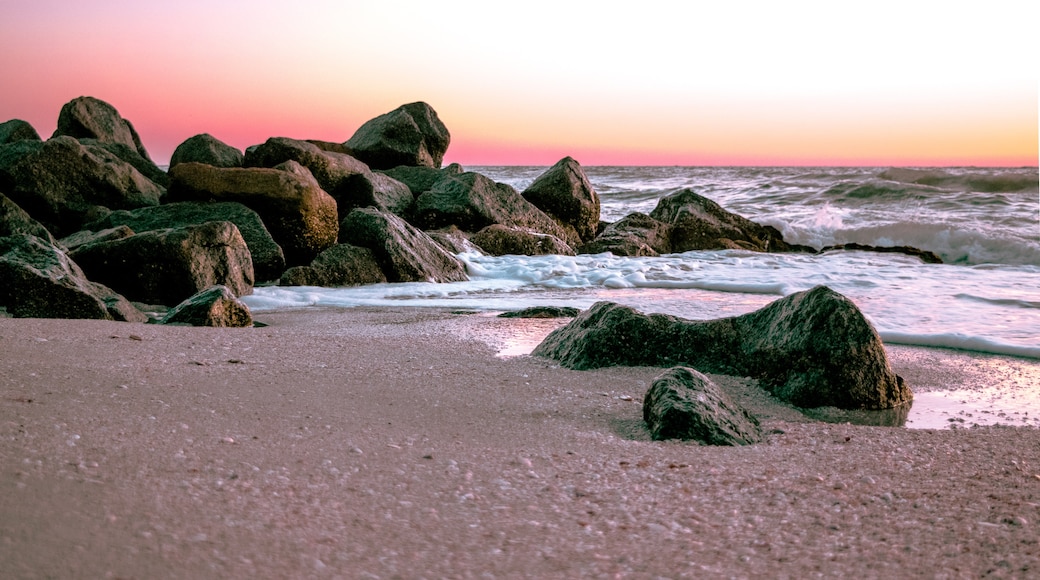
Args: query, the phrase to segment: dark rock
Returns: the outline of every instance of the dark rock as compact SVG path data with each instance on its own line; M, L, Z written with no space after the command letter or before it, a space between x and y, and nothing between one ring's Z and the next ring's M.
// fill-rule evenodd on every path
M846 409L885 409L911 403L912 393L903 380L892 372L878 333L850 300L822 285L811 290L794 294L747 315L706 321L691 321L663 314L644 315L624 306L599 302L565 327L553 331L532 353L554 359L569 368L585 369L609 366L660 366L689 365L701 371L753 377L776 397L801 407L831 406Z
M565 255L572 256L576 253L565 242L554 236L536 232L529 229L495 224L484 228L470 238L471 242L488 254L493 256L510 255Z
M106 286L89 281L78 265L64 252L46 240L29 235L22 234L0 238L0 303L14 317L96 319L138 322L144 322L147 318L124 298Z
M421 229L437 229L453 225L464 231L477 232L490 225L497 224L527 228L542 233L549 234L568 242L567 233L551 218L525 199L510 185L495 182L478 173L464 173L457 176L445 176L428 191L416 199L415 222Z
M277 280L285 269L285 259L281 247L277 244L257 213L243 204L235 202L176 202L153 207L130 210L115 211L101 219L84 225L87 229L96 230L125 225L138 232L197 225L212 221L227 221L235 224L247 245L252 259L254 274L257 281Z
M536 318L538 319L576 317L581 313L580 309L572 307L540 306L526 308L520 311L504 312L497 316L501 318Z
M244 163L244 155L240 150L224 143L206 132L189 138L176 147L170 161L170 168L182 163L195 162L223 168L233 168L242 167Z
M76 233L61 239L60 244L69 252L73 251L79 247L95 243L106 242L128 238L136 234L130 227L123 225L114 227L108 228L97 231L85 230Z
M379 172L405 184L416 197L429 190L441 179L446 176L457 176L463 173L462 165L455 163L441 169L429 167L401 166L390 169L383 170Z
M347 244L337 244L319 254L310 265L291 268L284 273L278 283L282 286L316 286L331 287L354 286L387 282L387 279L379 263L370 249Z
M670 225L670 238L671 252L678 253L694 250L740 249L764 252L815 252L810 248L786 243L779 231L770 226L764 226L725 210L719 204L688 189L685 189L662 198L650 216L657 220Z
M0 124L0 145L24 140L39 141L42 139L33 126L29 123L23 120L17 119L13 119Z
M344 154L352 156L352 151L342 143L331 142L319 140L308 139L307 142L312 144L324 151Z
M855 251L866 251L880 253L899 253L918 258L924 263L935 264L942 264L943 260L933 252L919 249L911 246L875 246L856 243L844 243L846 244L827 246L820 250L821 253L838 250Z
M45 142L21 141L0 147L0 189L13 201L55 235L61 237L79 231L85 222L98 218L113 209L129 209L158 205L165 191L130 165L104 149L84 145L70 137L57 137Z
M565 227L575 231L577 239L583 242L592 240L596 235L600 214L600 200L579 163L571 157L565 157L541 175L523 192L522 196Z
M670 253L670 226L655 219L646 214L635 212L612 224L607 225L594 240L577 248L580 254L594 254L610 252L618 256L654 256Z
M339 229L337 203L319 185L308 170L292 160L275 168L218 168L198 163L183 163L171 169L170 201L220 201L239 202L257 212L274 239L282 249L288 266L309 264L320 252L336 243Z
M463 253L474 253L483 254L484 252L470 241L468 235L454 226L449 227L437 230L428 230L424 232L450 253L455 255Z
M468 279L464 266L456 257L449 253L422 231L416 229L399 217L373 208L360 208L352 211L342 223L340 229L342 242L371 249L389 282L411 282L416 281L445 282L464 281Z
M248 306L236 297L235 293L226 286L216 285L201 291L174 307L162 318L156 323L161 324L179 324L195 326L222 327L249 327L253 325L253 319Z
M762 431L758 420L736 404L710 379L697 371L686 367L674 367L657 376L645 395L643 402L643 417L654 440L676 439L696 440L709 445L746 445L762 441Z
M140 156L150 161L150 157L142 144L139 136L130 122L122 118L118 112L112 105L92 97L79 97L65 104L60 111L56 130L51 137L70 136L76 139L95 139L102 142L123 144L137 151Z
M252 294L254 275L248 248L234 224L222 221L160 230L146 231L124 239L80 246L70 256L80 265L89 278L113 287L132 300L150 304L177 304L206 288L219 284L226 285L239 296Z
M24 234L31 235L43 239L53 245L55 241L50 232L41 224L34 219L14 202L0 192L0 237Z
M169 184L168 174L157 166L154 162L144 157L134 148L121 143L104 142L94 139L79 139L81 144L100 148L105 150L137 169L141 174L161 187L166 188Z
M434 167L440 167L450 141L449 132L432 108L423 101L404 105L394 110L364 123L344 145L351 150L353 155L374 169L389 169L400 165Z

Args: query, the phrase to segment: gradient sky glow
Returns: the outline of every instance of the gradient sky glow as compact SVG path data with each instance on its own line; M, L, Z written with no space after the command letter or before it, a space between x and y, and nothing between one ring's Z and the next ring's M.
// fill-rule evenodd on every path
M1038 165L1038 85L1034 11L1023 1L966 5L906 0L863 2L657 2L607 3L528 0L524 3L301 0L297 2L196 0L155 3L125 0L0 0L0 121L18 117L31 122L45 139L53 132L61 105L77 96L90 95L109 102L134 124L155 161L165 164L178 143L203 131L241 149L274 135L345 142L364 121L414 100L430 102L452 134L446 163L548 165L568 154L588 165Z

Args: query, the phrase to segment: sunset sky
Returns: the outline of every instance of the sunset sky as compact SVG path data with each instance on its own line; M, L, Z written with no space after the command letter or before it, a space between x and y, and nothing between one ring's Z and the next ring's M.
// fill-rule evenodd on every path
M906 0L863 2L566 2L437 2L301 0L297 2L194 0L172 2L52 0L0 0L0 121L18 117L31 122L45 139L52 134L61 105L80 95L94 96L112 104L135 126L156 163L166 163L178 143L203 131L241 149L275 136L345 142L364 121L411 101L427 101L437 112L453 136L445 163L547 165L568 154L588 165L1038 165L1038 63L1034 12L1023 1L955 4Z

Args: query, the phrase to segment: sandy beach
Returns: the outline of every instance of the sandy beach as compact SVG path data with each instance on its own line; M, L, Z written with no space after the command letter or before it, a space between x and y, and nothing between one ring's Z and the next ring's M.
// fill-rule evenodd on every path
M814 577L1034 578L1040 571L1040 428L994 427L930 430L818 423L773 400L744 378L712 377L760 419L769 435L763 444L735 449L650 440L641 420L641 397L660 369L634 367L574 372L530 356L498 357L504 347L488 337L544 331L545 322L507 320L428 309L358 309L263 313L257 317L266 327L243 329L168 327L110 322L0 318L0 576L7 578L157 578ZM896 371L917 384L948 385L962 379L957 370L904 349L891 358Z

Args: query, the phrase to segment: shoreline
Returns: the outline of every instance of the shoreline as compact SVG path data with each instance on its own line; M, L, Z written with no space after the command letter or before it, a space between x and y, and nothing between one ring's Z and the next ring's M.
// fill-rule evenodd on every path
M0 560L13 577L417 577L539 576L868 575L1026 576L1040 569L1040 428L1013 427L929 430L818 423L775 401L747 380L713 375L722 387L761 420L769 438L760 445L732 449L650 440L641 422L641 396L660 368L629 368L571 371L530 356L499 357L495 335L473 336L473 328L511 324L508 320L459 316L437 309L355 309L258 313L262 328L222 329L144 325L81 320L0 319ZM897 348L891 361L908 380L943 386L963 371ZM985 378L983 364L971 378Z

